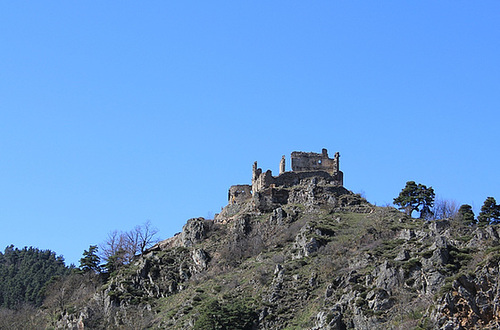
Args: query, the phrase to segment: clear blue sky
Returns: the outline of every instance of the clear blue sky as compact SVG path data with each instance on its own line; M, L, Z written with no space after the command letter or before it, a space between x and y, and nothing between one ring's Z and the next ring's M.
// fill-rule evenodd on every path
M252 162L258 160L259 166L277 173L280 157L295 151L340 151L346 189L364 193L369 201L378 205L390 204L409 179L433 187L439 197L473 205L476 215L486 197L493 196L500 202L499 160L500 90L500 1L93 1L77 2L60 1L4 1L0 3L0 251L10 244L50 249L75 265L88 245L101 243L112 229L127 230L150 219L164 239L180 231L187 218L212 215L227 203L227 190L231 184L250 183Z

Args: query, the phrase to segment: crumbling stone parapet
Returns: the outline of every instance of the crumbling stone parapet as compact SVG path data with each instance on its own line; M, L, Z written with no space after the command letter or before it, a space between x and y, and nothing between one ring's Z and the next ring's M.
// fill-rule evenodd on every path
M329 158L328 154L327 149L322 149L322 153L304 152L292 152L291 157L291 165L293 173L294 172L325 171L326 172L333 175L339 171L339 154L337 151L334 158Z

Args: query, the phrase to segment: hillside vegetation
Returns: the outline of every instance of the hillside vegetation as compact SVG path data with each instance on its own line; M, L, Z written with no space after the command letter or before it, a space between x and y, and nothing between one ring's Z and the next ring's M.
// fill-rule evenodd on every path
M363 198L340 187L324 185L313 180L291 188L299 198L297 203L258 205L252 200L238 204L230 204L213 220L198 218L188 220L181 233L157 244L127 264L105 274L83 273L68 276L50 286L44 305L37 312L46 328L79 328L135 329L146 328L197 329L440 329L497 328L500 314L498 301L500 249L498 226L467 225L456 219L433 221L413 218L391 207L378 207L370 204Z

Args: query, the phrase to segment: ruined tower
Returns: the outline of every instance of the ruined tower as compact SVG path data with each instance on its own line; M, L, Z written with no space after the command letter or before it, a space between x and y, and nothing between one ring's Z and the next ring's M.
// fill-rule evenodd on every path
M285 171L285 155L283 155L281 161L280 160L279 173L280 175L284 173Z
M332 175L334 175L339 172L339 153L336 151L334 159L329 158L327 149L322 149L322 154L311 152L292 152L291 157L291 163L292 171L299 172L324 171Z

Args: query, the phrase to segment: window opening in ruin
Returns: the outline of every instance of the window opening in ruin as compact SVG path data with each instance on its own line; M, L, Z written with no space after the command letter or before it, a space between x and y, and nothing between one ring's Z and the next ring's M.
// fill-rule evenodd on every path
M318 164L321 164L323 162L320 160L318 160Z

